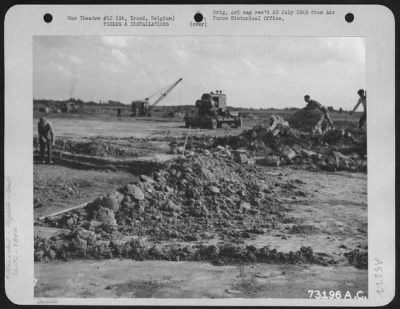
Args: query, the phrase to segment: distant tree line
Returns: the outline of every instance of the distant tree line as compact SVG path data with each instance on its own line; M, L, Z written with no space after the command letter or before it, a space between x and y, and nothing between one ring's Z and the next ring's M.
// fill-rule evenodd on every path
M111 106L124 106L128 105L118 101L112 100L96 102L94 101L86 101L86 102L80 99L70 98L71 99L63 100L42 99L34 99L33 102L34 104L53 105L62 105L68 103L73 103L79 105L97 105L102 106L106 105Z
M117 106L125 107L131 104L126 104L116 100L98 101L100 102L92 101L84 101L80 99L71 98L66 100L39 99L34 99L32 103L44 106L59 106L64 105L68 103L73 103L80 106L85 106L83 105L92 106L108 106L119 107ZM167 106L159 105L156 110L170 109L168 110L184 111L189 109L193 109L194 105L171 105ZM274 107L266 108L257 108L249 107L245 108L241 107L229 107L230 110L235 111L250 111L277 110L281 110L278 108L272 108ZM328 106L328 111L333 112L337 111L342 114L344 108L340 108L337 110L332 106ZM295 107L286 107L282 110L289 111L295 111L299 109Z

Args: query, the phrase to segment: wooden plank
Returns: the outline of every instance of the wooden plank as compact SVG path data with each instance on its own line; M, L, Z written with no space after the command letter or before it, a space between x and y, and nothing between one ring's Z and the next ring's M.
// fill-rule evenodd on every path
M46 218L47 217L53 217L64 213L69 211L85 207L89 202L85 202L85 203L75 206L59 211L48 215L43 216L38 218L38 220L42 220Z

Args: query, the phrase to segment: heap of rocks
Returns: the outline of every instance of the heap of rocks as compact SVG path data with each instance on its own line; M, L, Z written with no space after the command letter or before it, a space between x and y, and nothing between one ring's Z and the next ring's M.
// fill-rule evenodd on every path
M149 176L141 175L139 179L92 201L86 207L66 213L59 217L47 218L42 225L68 229L70 232L55 237L50 245L42 239L37 240L35 247L39 253L37 258L49 255L47 246L55 246L57 255L62 257L66 254L80 254L81 250L94 256L107 257L111 244L119 241L121 245L127 243L126 236L131 240L132 235L145 238L151 242L167 241L171 240L186 243L214 240L218 243L243 243L245 238L253 237L271 230L282 220L280 196L296 196L299 189L277 178L271 179L253 165L238 163L228 158L236 156L220 146L211 152L207 149L194 156L183 157L173 162L166 168L158 171ZM103 252L99 255L96 250Z
M212 147L224 146L228 145L234 149L240 149L242 152L247 151L247 156L253 156L258 163L270 166L290 165L307 169L316 170L320 169L330 171L334 171L345 170L355 172L364 172L367 168L366 145L366 137L365 132L355 129L337 129L328 131L321 135L319 135L301 132L296 129L290 127L289 124L281 119L272 117L271 124L262 123L255 126L251 129L244 131L240 136L228 136L217 138Z
M311 132L315 127L315 126L321 118L322 117L324 116L322 112L317 108L313 109L306 108L302 108L297 111L290 117L289 122L290 126L301 130Z
M132 234L132 233L149 235L162 238L169 238L173 237L185 240L205 238L204 231L225 235L229 235L236 229L252 228L259 229L269 227L272 223L279 203L276 197L282 194L294 195L295 192L278 179L270 179L252 165L243 165L229 159L241 154L229 153L228 149L222 148L211 152L205 149L202 154L176 160L167 167L156 172L152 176L141 175L137 181L126 185L89 203L86 207L66 214L60 218L48 218L46 224L63 228L73 228L80 226L90 230L95 230L99 228L107 232L117 231Z
M349 252L343 254L348 260L349 264L353 265L357 268L362 269L368 269L368 251L366 250L354 249Z
M55 259L60 259L67 260L73 258L96 258L94 259L128 258L138 260L199 261L209 261L217 265L222 265L230 263L252 263L256 262L267 263L283 263L287 264L304 263L318 264L320 265L337 264L334 260L327 258L324 254L314 253L311 247L302 246L298 251L282 252L267 246L261 247L227 244L208 245L202 244L185 245L179 244L164 246L156 244L149 244L139 238L126 241L113 240L109 241L96 240L95 235L88 230L79 229L68 235L61 237L53 237L49 239L39 238L35 238L35 261L48 262Z

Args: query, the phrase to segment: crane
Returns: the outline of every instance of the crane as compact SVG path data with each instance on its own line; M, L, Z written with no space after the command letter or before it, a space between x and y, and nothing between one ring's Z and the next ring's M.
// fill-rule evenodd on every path
M160 91L159 91L151 96L143 100L137 101L133 101L132 104L132 115L141 116L150 115L150 109L158 104L184 79L180 78L170 86L164 91L161 90L161 93L159 97L152 103L150 105L150 98L154 96L159 93L160 93Z

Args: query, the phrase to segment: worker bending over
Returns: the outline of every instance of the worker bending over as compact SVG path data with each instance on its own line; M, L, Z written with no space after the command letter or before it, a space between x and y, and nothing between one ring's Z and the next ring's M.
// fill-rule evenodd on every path
M41 117L38 123L38 133L39 137L40 153L40 161L45 164L45 150L47 150L47 163L51 164L53 163L52 158L52 146L55 144L54 131L51 124L45 117Z
M306 110L307 109L311 110L318 109L321 113L322 111L322 115L321 117L316 124L313 129L313 133L318 132L318 133L322 133L322 125L325 120L326 120L328 124L331 129L334 129L333 123L330 117L328 109L320 103L316 101L311 99L309 95L305 95L304 98L305 102L307 102Z

